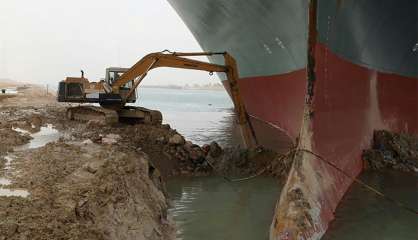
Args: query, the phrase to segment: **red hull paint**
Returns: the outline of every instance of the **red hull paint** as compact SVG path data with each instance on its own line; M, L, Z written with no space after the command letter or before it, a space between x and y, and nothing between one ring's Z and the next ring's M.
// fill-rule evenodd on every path
M294 142L299 133L300 124L302 119L303 107L306 86L305 82L306 74L304 69L281 75L258 77L244 78L240 79L239 83L240 91L243 96L245 105L251 117L251 121L256 132L257 138L262 145L279 151L281 152L288 149ZM224 86L228 91L228 86L224 80Z
M386 129L391 131L418 134L418 79L380 72L350 63L330 52L324 45L318 44L316 50L316 72L317 78L313 105L314 115L312 122L312 150L317 153L355 178L362 170L361 152L369 147L372 140L373 129ZM325 188L320 190L318 201L322 203L321 220L325 229L333 218L333 213L339 202L352 182L352 179L346 177L338 171L316 158L313 161L317 171L330 176L333 182Z
M301 122L301 118L303 111L303 106L306 89L305 77L306 75L305 70L299 70L294 72L277 76L273 76L249 78L245 78L239 81L239 86L244 96L244 101L250 114L255 116L265 121L273 124L284 130L289 137L296 138L298 135Z
M316 51L316 78L313 102L313 117L310 123L310 128L312 132L310 139L312 150L354 177L362 171L361 151L369 147L374 129L385 129L398 132L403 131L414 134L418 134L418 79L380 72L357 65L343 59L329 51L324 45L317 44ZM300 132L303 116L304 102L306 90L306 71L302 69L288 74L274 76L247 78L243 79L239 82L249 114L271 124L268 130L261 130L262 126L256 125L261 129L256 130L262 138L272 139L272 136L288 136L294 141ZM296 184L305 184L310 191L312 201L317 202L311 206L320 206L318 219L314 219L315 225L304 233L305 239L316 239L324 233L330 221L334 218L333 214L340 200L353 181L336 170L317 158L310 158L313 168L318 174L314 174L316 183L304 182ZM272 239L280 239L283 233L290 230L272 226ZM290 190L294 184L288 183L282 194L286 194L286 190ZM288 211L280 208L280 202L276 211ZM285 201L286 197L281 196L281 201Z

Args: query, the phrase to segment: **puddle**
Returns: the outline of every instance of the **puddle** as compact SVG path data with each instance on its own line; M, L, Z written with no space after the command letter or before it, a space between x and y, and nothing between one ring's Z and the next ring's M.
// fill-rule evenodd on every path
M61 136L60 132L54 128L52 124L48 124L44 127L40 127L40 131L32 134L24 129L17 128L13 128L13 130L18 132L22 134L29 134L33 139L30 140L30 142L24 145L14 148L15 151L20 151L42 147L51 142L57 141ZM25 190L19 189L8 189L3 187L11 184L10 180L6 178L0 178L0 196L6 196L6 197L10 196L25 197L29 196L29 192ZM14 160L15 156L10 154L4 157L6 161L4 169L9 171L11 162Z
M0 188L0 196L10 197L13 196L20 197L24 197L24 198L29 196L29 192L25 190L14 190L10 189Z
M15 148L15 151L19 151L28 149L32 149L42 147L51 142L57 141L61 136L60 132L54 128L52 124L48 124L44 127L41 127L39 132L37 132L33 134L31 134L27 131L22 129L16 128L14 130L21 133L28 133L34 139L31 139L29 143L26 144Z
M11 183L12 182L8 179L4 178L0 178L0 185L10 185Z

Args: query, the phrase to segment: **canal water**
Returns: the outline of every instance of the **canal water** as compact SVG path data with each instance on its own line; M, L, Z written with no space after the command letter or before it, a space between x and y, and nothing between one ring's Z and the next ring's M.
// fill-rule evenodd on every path
M280 191L279 185L272 178L259 178L249 181L237 183L226 182L223 178L215 177L201 177L197 178L180 178L168 182L167 189L172 199L172 205L169 212L175 221L177 226L177 239L188 240L246 240L263 239L268 240L268 234L276 199L278 198Z
M174 129L176 129L189 140L197 144L204 144L216 140L222 145L228 145L232 141L230 131L233 121L233 104L225 91L197 90L189 90L149 88L139 88L139 99L135 104L143 107L160 110L163 115L163 123L168 123Z
M167 187L172 203L170 213L177 225L177 239L188 240L268 240L268 233L276 201L280 193L281 185L272 178L256 178L246 182L230 183L218 177L201 177L199 178L180 178L170 181ZM142 88L139 93L138 105L163 111L164 123L168 123L188 139L199 144L209 143L214 140L227 147L234 142L234 137L231 132L233 120L232 103L225 91L185 90ZM335 219L323 240L351 240L355 239L380 240L391 240L418 239L418 217L381 198L359 186L354 184L341 202L336 212ZM409 175L391 171L383 173L366 172L361 175L361 179L391 197L401 201L413 208L418 209L418 178L416 174Z
M323 240L350 240L354 239L377 240L418 240L418 215L407 211L375 194L365 189L357 184L353 184L349 191L345 196L337 209L335 216L335 220L331 225L329 230ZM389 197L400 201L407 206L412 208L418 210L418 174L408 174L392 171L387 171L383 173L369 171L361 174L360 179L384 193Z

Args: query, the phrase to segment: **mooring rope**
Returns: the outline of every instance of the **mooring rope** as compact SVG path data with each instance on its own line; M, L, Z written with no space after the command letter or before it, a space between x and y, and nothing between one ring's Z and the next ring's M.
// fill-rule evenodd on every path
M305 149L296 149L296 152L306 152L312 155L326 163L330 166L342 173L345 176L349 178L366 189L372 192L386 200L392 203L393 203L399 207L414 214L418 215L418 211L395 199L388 196L380 191L357 178L352 176L334 164L326 160L321 156L309 150Z
M230 178L224 174L218 171L214 165L207 159L206 160L206 161L213 170L220 176L229 182L237 182L244 181L252 179L261 175L270 167L271 167L272 163L282 160L289 157L294 151L294 149L293 149L284 154L278 154L279 156L279 158L274 160L267 166L262 169L255 174L247 177L241 178L235 178L237 179Z
M212 169L219 175L229 182L237 182L249 180L257 177L261 175L270 167L273 162L282 160L289 157L293 154L300 152L305 152L310 154L314 156L320 160L324 162L355 182L363 187L367 190L398 206L399 207L416 215L418 215L418 211L395 199L390 197L368 184L357 178L352 176L334 164L328 161L318 154L306 149L301 149L293 148L285 154L280 154L279 158L273 161L266 167L261 170L257 173L251 176L247 177L234 179L230 178L223 174L218 171L212 163L208 160L206 160Z

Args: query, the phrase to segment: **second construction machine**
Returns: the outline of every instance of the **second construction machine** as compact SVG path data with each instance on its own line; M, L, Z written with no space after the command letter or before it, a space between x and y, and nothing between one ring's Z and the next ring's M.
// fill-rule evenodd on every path
M146 76L150 70L160 67L164 67L177 68L206 71L210 73L217 72L222 72L226 74L229 85L230 92L238 118L242 136L246 147L252 147L257 144L254 132L240 94L237 81L238 77L238 71L236 63L233 57L225 52L180 53L165 51L162 52L152 53L145 56L130 68L107 68L104 80L97 82L90 82L84 76L83 71L81 77L68 77L59 83L57 98L59 102L88 103L98 103L102 107L96 106L81 106L67 108L67 118L78 120L99 120L108 123L115 123L122 119L137 120L147 123L158 124L162 122L162 114L158 111L140 107L128 106L125 103L132 103L136 101L136 90L140 83ZM219 65L188 58L194 56L212 56L214 55L222 55L225 61L225 65Z

